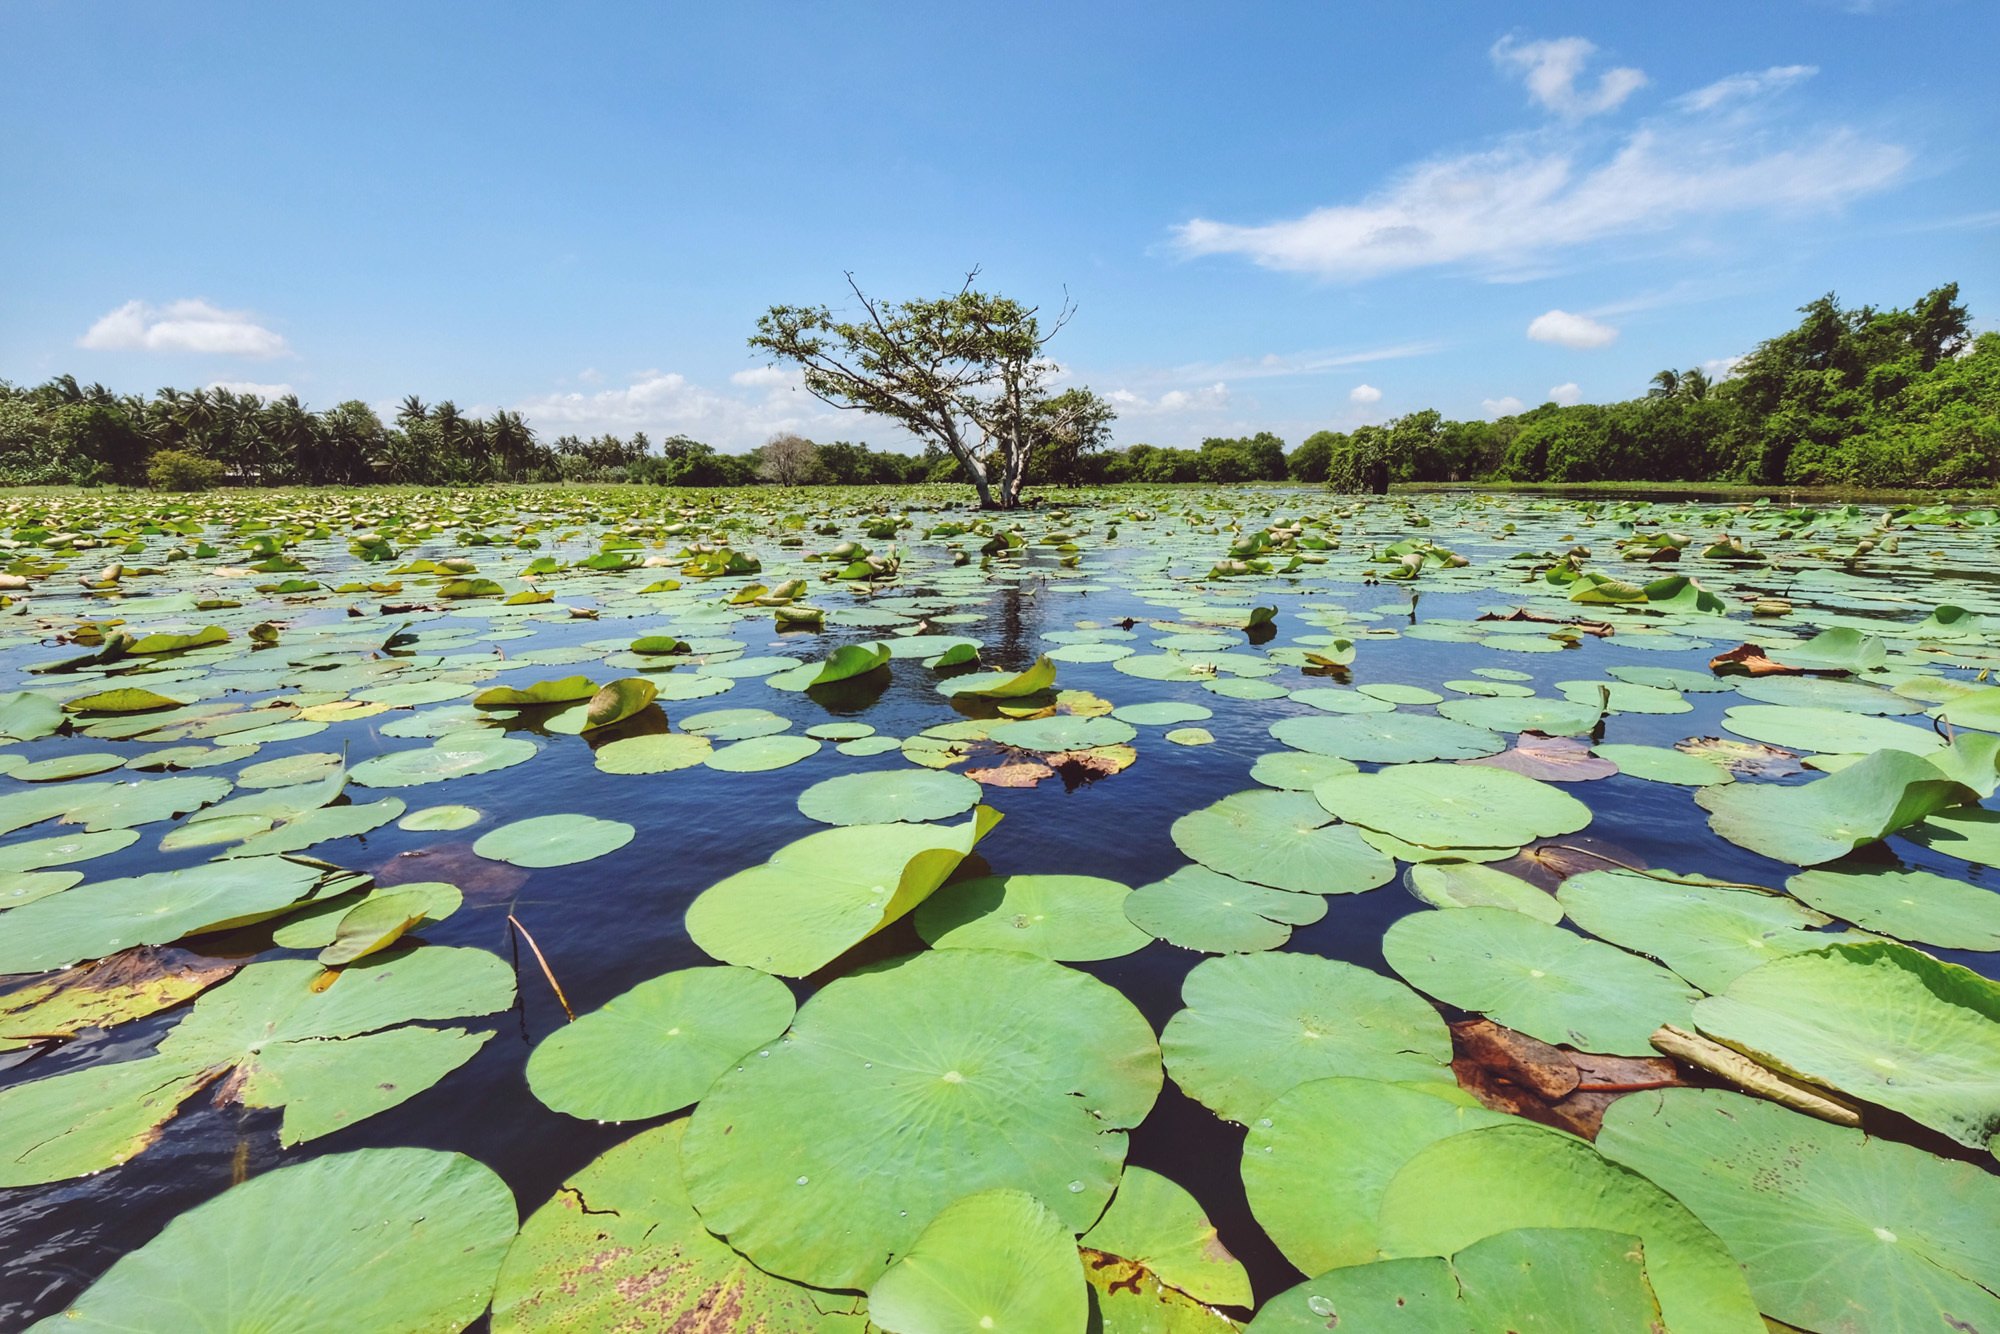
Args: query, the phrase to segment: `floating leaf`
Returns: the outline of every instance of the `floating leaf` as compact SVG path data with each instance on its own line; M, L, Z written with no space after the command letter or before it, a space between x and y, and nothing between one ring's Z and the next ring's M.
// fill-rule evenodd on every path
M615 726L650 706L658 694L658 687L653 681L640 677L629 677L612 681L595 692L590 698L584 712L583 730L588 731Z
M1921 757L1894 749L1878 751L1848 768L1799 786L1735 784L1698 790L1694 799L1709 812L1709 826L1724 839L1776 860L1806 867L1830 862L1976 796L1970 789L1948 779Z
M736 742L712 751L702 760L710 769L740 773L765 772L786 767L811 757L820 751L822 743L810 737L782 735L769 735Z
M1820 930L1830 919L1784 896L1738 886L1706 883L1667 872L1640 873L1608 869L1571 876L1563 882L1556 896L1574 924L1583 930L1637 954L1651 956L1703 991L1718 993L1743 972L1773 958L1819 948L1830 942Z
M106 1029L177 1006L229 977L240 965L235 961L182 956L174 959L146 947L122 952L100 962L82 965L0 996L0 1051L11 1051L47 1042L67 1040L88 1029Z
M1173 841L1187 856L1224 875L1284 890L1321 894L1364 892L1389 882L1395 872L1391 860L1367 845L1355 830L1335 824L1325 808L1309 794L1258 790L1236 793L1174 822Z
M1042 694L1054 685L1057 673L1056 665L1048 656L1041 656L1026 670L1019 673L997 672L978 673L952 677L940 683L938 688L942 693L992 699L1015 699Z
M502 825L488 832L473 844L473 851L480 856L518 866L537 869L571 865L604 856L625 846L636 836L634 827L624 823L585 815L564 813L532 817Z
M962 814L980 801L980 784L965 776L924 769L894 769L842 775L816 783L801 794L797 802L801 813L824 824L849 825L933 821Z
M861 676L885 666L890 658L890 650L884 645L879 643L871 645L846 645L835 650L804 683L807 688L831 684Z
M953 884L935 893L917 909L914 921L918 934L936 948L984 948L1020 951L1059 961L1091 961L1119 957L1144 947L1150 938L1128 920L1124 907L1132 891L1127 886L1097 877L1066 875L1011 875L982 877Z
M1379 831L1412 844L1432 848L1494 848L1524 845L1535 840L1580 830L1590 822L1590 810L1581 803L1551 785L1507 771L1450 764L1431 763L1393 766L1373 773L1339 776L1317 783L1312 793L1320 805L1345 821Z
M600 689L587 677L579 675L538 682L524 688L492 687L473 696L472 704L478 709L523 708L569 703L592 699Z
M1853 860L1793 875L1784 886L1791 895L1815 908L1867 930L1907 940L1947 948L1981 951L2000 951L2000 898L1992 890L1928 872Z
M1551 925L1561 921L1563 909L1556 899L1529 881L1490 866L1474 862L1444 861L1410 866L1403 879L1413 896L1438 909L1491 908L1513 910Z
M1279 948L1290 938L1293 926L1315 923L1326 914L1326 901L1320 895L1277 890L1235 879L1202 866L1186 866L1157 882L1136 889L1124 903L1125 916L1145 933L1179 947L1211 953L1246 953Z
M182 706L185 702L141 688L124 687L77 697L66 702L60 707L67 712L90 714L142 714Z
M391 946L428 917L433 900L420 890L372 894L339 918L334 940L319 952L318 962L327 967L343 967Z
M1291 717L1271 725L1270 734L1281 743L1311 753L1367 763L1395 763L1492 755L1506 747L1501 736L1483 728L1430 715L1394 713Z
M536 743L523 737L510 736L496 730L481 729L453 732L439 738L431 745L379 755L353 765L347 777L360 786L376 788L397 788L423 785L466 776L493 772L525 762L536 754Z
M684 733L652 733L615 740L598 747L592 752L596 767L605 773L634 775L662 773L699 766L709 758L714 748L708 738Z
M969 1194L938 1213L909 1249L869 1290L869 1320L888 1334L924 1334L947 1330L1009 1330L1083 1334L1089 1308L1081 1265L1070 1228L1036 1197L1018 1190L998 1189Z

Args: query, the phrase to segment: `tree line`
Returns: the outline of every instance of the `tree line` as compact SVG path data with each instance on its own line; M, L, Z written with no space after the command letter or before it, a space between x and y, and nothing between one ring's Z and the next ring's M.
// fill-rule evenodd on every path
M923 448L911 454L782 434L747 454L726 453L686 436L563 435L545 443L517 412L470 415L451 403L405 398L388 421L360 400L310 412L293 394L270 400L220 387L129 396L64 375L30 388L0 380L0 485L143 485L166 476L249 485L615 481L690 486L971 482L986 506L1011 508L1027 484L1300 482L1362 492L1401 482L1738 481L1770 485L1961 486L2000 484L2000 332L1975 336L1956 284L1938 287L1907 308L1842 307L1831 293L1803 307L1797 326L1762 343L1719 379L1699 369L1660 371L1642 394L1618 403L1541 406L1494 420L1451 420L1430 408L1348 432L1318 431L1292 447L1271 432L1205 439L1197 449L1111 444L1112 406L1086 387L1060 388L1045 346L1072 314L1067 306L1044 333L1034 308L974 290L971 275L956 294L898 304L872 300L849 280L864 319L837 320L826 307L773 306L750 341L774 363L792 366L821 401L901 423Z

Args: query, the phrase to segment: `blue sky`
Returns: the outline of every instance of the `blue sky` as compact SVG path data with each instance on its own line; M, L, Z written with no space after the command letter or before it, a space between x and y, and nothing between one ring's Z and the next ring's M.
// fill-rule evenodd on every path
M977 264L991 289L1078 312L1052 349L1070 375L1118 401L1120 443L1191 444L1208 435L1272 428L1290 440L1427 406L1470 417L1543 401L1629 398L1662 366L1725 365L1828 289L1850 302L1900 304L1955 278L1982 328L2000 326L2000 8L1986 0L1761 0L1670 5L1415 3L889 5L849 3L317 5L0 0L0 375L22 384L65 371L127 391L215 383L293 388L311 405L421 397L524 410L543 432L681 432L738 450L783 430L896 444L896 431L816 404L744 347L758 313L773 302L840 302L845 269L887 298L940 293Z

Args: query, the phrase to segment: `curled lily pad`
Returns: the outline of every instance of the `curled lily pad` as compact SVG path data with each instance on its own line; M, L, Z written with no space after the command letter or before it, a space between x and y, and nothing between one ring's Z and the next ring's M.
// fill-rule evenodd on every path
M2000 986L1964 968L1887 940L1838 944L1776 960L1738 976L1725 993L1701 1001L1693 1015L1702 1032L1797 1077L1888 1107L1967 1145L2000 1151Z
M1177 820L1171 830L1176 845L1190 857L1220 874L1284 890L1321 894L1364 892L1389 882L1395 872L1391 860L1367 845L1355 830L1335 824L1326 809L1307 793L1258 790L1237 793Z
M1054 686L1057 673L1055 664L1049 657L1043 656L1021 673L997 672L983 672L948 678L939 683L938 690L948 695L964 695L990 699L1017 699L1041 694Z
M402 890L371 895L344 914L338 921L334 939L318 954L318 962L328 967L342 967L388 948L429 917L433 902L432 897L421 891Z
M1000 818L999 813L981 805L964 824L953 827L902 824L849 826L814 833L778 849L767 862L733 875L704 891L687 910L689 937L714 958L784 976L805 977L917 907L934 893Z
M1480 1013L1544 1041L1597 1053L1651 1055L1651 1035L1662 1023L1686 1027L1699 992L1666 969L1617 949L1504 908L1468 908L1414 913L1393 924L1383 937L1383 957L1400 976L1425 992L1459 1008Z
M824 1287L868 1287L915 1244L924 1227L955 1199L989 1188L1023 1189L1048 1204L1074 1236L1097 1219L1117 1183L1129 1129L1150 1110L1160 1087L1159 1055L1151 1029L1126 999L1100 982L1051 962L1010 951L931 951L833 982L802 1007L789 1035L722 1074L697 1107L684 1143L681 1165L703 1223L767 1271Z
M272 933L273 943L287 949L321 949L335 944L346 916L376 897L392 894L414 896L419 902L410 905L409 910L421 907L419 920L407 929L414 930L449 917L462 906L463 894L451 883L414 881L342 893L325 894L289 912Z
M919 935L936 948L985 948L1021 951L1060 961L1089 961L1119 957L1144 947L1150 938L1129 921L1124 907L1132 891L1127 886L1097 877L1067 875L1011 875L982 877L955 883L935 893L917 909L914 921Z
M1980 1329L2000 1321L2000 1257L1973 1239L2000 1235L2000 1178L1972 1164L1948 1161L1903 1144L1824 1123L1770 1103L1718 1090L1677 1089L1644 1093L1616 1103L1606 1114L1599 1150L1670 1191L1721 1238L1743 1265L1761 1310L1800 1329Z
M1190 971L1181 989L1185 1008L1170 1018L1161 1035L1162 1056L1177 1085L1223 1118L1247 1124L1282 1093L1309 1080L1344 1075L1393 1080L1450 1081L1450 1035L1435 1009L1403 984L1364 968L1314 956L1285 953L1254 953L1207 959Z
M1327 900L1317 894L1297 893L1245 882L1198 865L1183 867L1164 879L1136 889L1124 903L1125 917L1147 934L1177 946L1209 953L1245 953L1275 949L1288 942L1294 925L1308 925L1325 917Z
M1494 848L1525 845L1533 840L1578 831L1590 822L1589 808L1554 786L1504 770L1448 764L1397 765L1372 773L1333 777L1316 785L1312 794L1325 809L1344 820L1420 846L1435 848Z
M813 785L800 795L798 803L802 815L831 825L849 825L933 821L962 814L980 801L981 785L961 775L919 768L882 770L836 776Z
M1069 1227L1040 1200L1021 1190L997 1189L970 1194L940 1211L908 1250L869 1290L869 1321L887 1334L925 1334L946 1330L1048 1331L1052 1334L1084 1334L1089 1308L1082 1266Z
M514 1199L498 1175L463 1154L395 1147L332 1155L258 1176L183 1214L145 1245L121 1258L68 1308L34 1328L41 1330L117 1331L161 1328L163 1313L172 1310L177 1327L300 1332L338 1328L401 1331L460 1329L483 1314L517 1223Z
M1729 841L1776 860L1806 867L1832 861L1975 797L1971 789L1944 777L1935 767L1916 755L1892 749L1875 752L1856 764L1803 785L1786 787L1741 783L1701 789L1695 794L1697 803L1709 812L1709 827Z
M672 1112L696 1102L719 1075L756 1046L776 1039L790 1024L795 1008L790 989L770 975L743 968L701 967L676 970L642 983L551 1034L534 1049L527 1064L528 1085L543 1104L576 1117L601 1121L637 1120Z
M1786 883L1787 892L1814 908L1865 929L1905 940L1949 948L1982 951L2000 950L2000 896L1989 889L1926 871L1858 861L1841 862L1792 876Z
M475 695L471 703L478 709L525 708L588 701L597 694L599 687L586 676L577 675L558 679L538 682L525 687L492 687Z
M860 1334L866 1324L854 1297L809 1289L764 1273L705 1230L689 1201L680 1166L680 1149L687 1121L683 1118L644 1132L604 1153L574 1175L524 1222L502 1265L493 1297L492 1325L497 1334L561 1331L565 1334L617 1334L630 1328L637 1305L668 1328L763 1331L774 1334Z
M835 650L803 683L807 688L832 684L864 675L886 665L891 655L887 646L879 643L871 645L846 645Z
M627 677L610 682L595 692L584 707L582 730L589 731L611 727L627 720L652 705L660 690L655 682L643 677Z
M474 843L473 850L480 856L526 868L552 868L591 860L625 847L637 833L632 825L586 815L565 813L531 817L494 828Z

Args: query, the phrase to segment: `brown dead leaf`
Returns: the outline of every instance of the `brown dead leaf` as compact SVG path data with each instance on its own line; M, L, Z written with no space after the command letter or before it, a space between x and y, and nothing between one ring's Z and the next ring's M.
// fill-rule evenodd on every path
M1709 668L1717 676L1744 675L1755 677L1786 675L1844 677L1851 674L1843 669L1810 669L1780 663L1769 658L1760 646L1748 642L1710 659Z
M1536 779L1553 782L1576 782L1606 778L1619 772L1615 764L1592 754L1589 744L1571 737L1554 737L1533 731L1522 732L1515 747L1496 755L1460 760L1464 764L1505 769Z
M1623 846L1590 834L1572 834L1527 847L1514 857L1494 864L1495 868L1517 876L1551 893L1568 877L1586 872L1619 869L1646 870L1649 864L1641 854Z
M1719 763L1738 776L1781 777L1802 772L1804 766L1796 752L1763 743L1741 741L1736 739L1707 736L1686 738L1674 744L1675 749Z
M456 885L468 900L492 902L509 898L528 881L528 872L508 864L489 860L474 853L471 844L462 842L436 845L402 853L381 863L371 873L378 884L384 886L420 882L443 881Z
M1454 1047L1453 1072L1461 1087L1487 1107L1563 1129L1587 1139L1595 1139L1609 1104L1631 1092L1682 1085L1673 1061L1663 1058L1634 1058L1581 1053L1566 1047L1554 1046L1481 1018L1451 1024Z
M1031 788L1043 780L1054 776L1055 771L1047 765L1030 761L963 771L966 776L984 785L1009 788Z
M1610 623L1579 618L1564 618L1523 608L1517 608L1505 614L1487 613L1477 617L1478 621L1525 622L1565 625L1599 638L1611 637L1616 631Z
M46 1043L70 1040L84 1030L107 1028L153 1014L182 1003L231 976L247 959L206 957L181 950L140 947L61 971L42 981L0 997L0 1052Z

